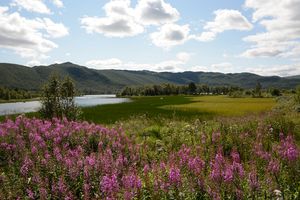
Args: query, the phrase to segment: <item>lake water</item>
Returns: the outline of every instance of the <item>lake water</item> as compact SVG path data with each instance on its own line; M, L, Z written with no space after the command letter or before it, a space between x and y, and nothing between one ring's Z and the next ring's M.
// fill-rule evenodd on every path
M75 102L78 106L83 107L94 106L98 105L113 104L121 103L130 101L130 99L126 98L117 98L116 95L84 95L86 96L75 97ZM38 111L41 105L42 104L38 101L29 101L31 102L26 102L6 103L0 104L0 115L20 114L23 113L34 112Z

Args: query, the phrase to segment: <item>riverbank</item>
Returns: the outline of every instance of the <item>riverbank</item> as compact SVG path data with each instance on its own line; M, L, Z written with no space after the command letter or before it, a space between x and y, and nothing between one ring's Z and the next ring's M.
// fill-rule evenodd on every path
M6 100L0 99L0 104L7 103L12 103L23 102L38 101L41 99L38 97L37 98L25 99L16 99Z

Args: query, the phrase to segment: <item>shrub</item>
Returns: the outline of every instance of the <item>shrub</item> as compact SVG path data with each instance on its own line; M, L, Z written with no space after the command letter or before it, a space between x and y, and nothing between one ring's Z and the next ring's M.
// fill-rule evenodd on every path
M52 75L49 80L44 86L43 89L42 98L41 103L42 101L42 106L39 112L43 118L53 119L53 117L61 118L65 117L70 120L75 120L79 118L80 113L80 109L75 105L74 99L76 92L74 84L72 80L68 76L64 80L60 80L56 75Z

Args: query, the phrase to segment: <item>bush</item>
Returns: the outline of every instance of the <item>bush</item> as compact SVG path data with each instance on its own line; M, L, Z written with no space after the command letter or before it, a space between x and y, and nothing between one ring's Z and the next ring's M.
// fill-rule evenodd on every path
M271 95L274 96L281 96L281 93L279 89L275 88L271 90Z
M74 99L76 92L74 84L72 80L67 76L63 81L59 79L56 75L52 75L47 83L43 86L42 101L42 106L39 112L43 118L51 119L55 117L57 118L61 118L65 117L70 120L74 120L78 119L80 114L80 110L75 104Z

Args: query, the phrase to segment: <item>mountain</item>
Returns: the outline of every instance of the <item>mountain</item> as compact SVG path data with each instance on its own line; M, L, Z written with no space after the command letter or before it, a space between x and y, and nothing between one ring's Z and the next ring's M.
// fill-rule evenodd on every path
M47 66L40 66L30 67L14 64L4 63L0 63L0 86L5 86L11 88L18 88L30 90L39 90L41 87L47 80L50 74L55 73L61 76L70 76L75 82L77 88L84 93L114 93L126 86L169 83L176 84L187 84L191 82L194 82L198 84L207 84L211 86L222 86L224 85L237 86L245 88L254 88L257 82L261 83L263 87L267 88L271 87L286 88L295 88L295 86L300 84L300 75L290 77L268 76L261 76L250 73L231 73L227 74L211 72L192 72L190 71L177 73L165 72L139 71L117 70L100 70L92 69L68 62L60 64L55 64Z

